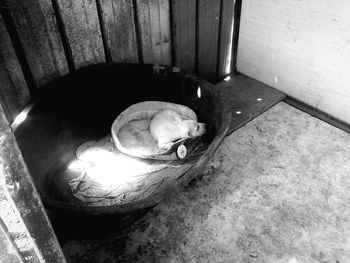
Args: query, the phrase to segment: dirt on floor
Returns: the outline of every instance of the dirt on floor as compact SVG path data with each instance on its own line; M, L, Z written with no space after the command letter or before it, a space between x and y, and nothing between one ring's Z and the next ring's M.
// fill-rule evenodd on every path
M101 240L87 239L72 239L65 243L63 247L68 262L210 262L223 262L312 263L316 262L329 263L350 263L350 135L282 102L278 104L226 138L204 173L175 197L163 202L152 210L142 219L123 232Z

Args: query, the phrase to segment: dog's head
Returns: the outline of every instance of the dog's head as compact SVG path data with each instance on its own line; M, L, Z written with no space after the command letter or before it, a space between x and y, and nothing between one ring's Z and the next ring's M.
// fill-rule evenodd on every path
M187 130L187 134L186 135L191 138L197 137L203 135L206 131L206 125L203 123L198 123L197 121L191 120L185 120L184 122L186 126Z

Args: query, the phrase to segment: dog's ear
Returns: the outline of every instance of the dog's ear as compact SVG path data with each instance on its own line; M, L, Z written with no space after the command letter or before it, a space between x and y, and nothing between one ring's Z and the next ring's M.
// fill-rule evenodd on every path
M185 120L194 120L189 117L185 115L181 115L182 119Z

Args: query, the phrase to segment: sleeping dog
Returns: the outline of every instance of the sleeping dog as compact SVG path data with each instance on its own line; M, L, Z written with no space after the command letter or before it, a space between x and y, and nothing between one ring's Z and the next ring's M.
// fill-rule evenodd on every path
M199 123L195 120L185 119L179 115L176 111L168 110L163 110L156 114L153 118L150 125L150 131L152 136L158 143L158 148L168 150L173 146L174 142L180 139L193 138L203 135L206 131L204 123Z

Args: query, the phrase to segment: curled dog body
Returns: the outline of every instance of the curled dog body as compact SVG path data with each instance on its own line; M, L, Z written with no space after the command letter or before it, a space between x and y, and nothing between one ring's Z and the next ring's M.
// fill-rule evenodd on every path
M198 137L202 135L206 132L205 123L198 123L197 121L188 119L184 119L181 115L174 111L170 110L163 110L156 114L153 118L150 125L150 132L152 136L157 142L160 149L170 149L174 142L180 139L193 138Z

